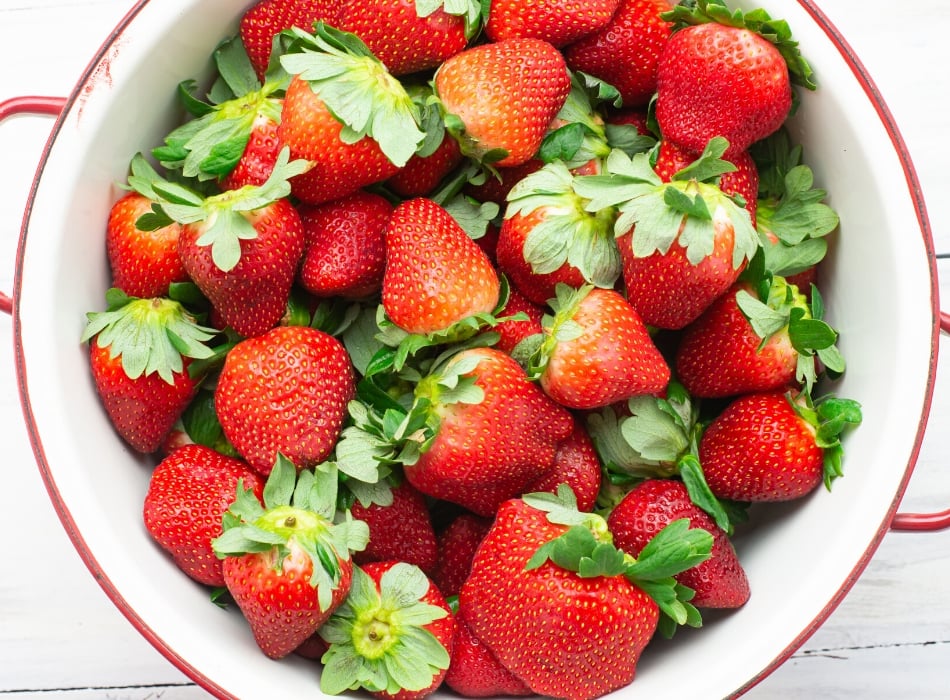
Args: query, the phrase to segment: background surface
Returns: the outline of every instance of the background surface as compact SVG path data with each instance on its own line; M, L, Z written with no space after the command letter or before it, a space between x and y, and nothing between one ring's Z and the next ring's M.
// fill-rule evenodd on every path
M0 695L6 700L77 700L91 698L168 698L187 700L207 697L145 641L111 604L76 554L48 499L23 426L14 370L11 319L0 313L0 462L4 479L0 524L3 540L0 569ZM851 592L826 622L792 658L745 697L754 698L950 698L950 530L933 534L889 532ZM859 11L849 0L825 0L822 7L864 63L894 115L913 157L928 204L937 254L950 255L950 209L945 205L950 186L950 146L946 137L950 84L944 70L945 44L950 33L950 6L942 0L918 0L912 16L901 12L897 22L891 1L864 0ZM0 0L0 101L21 94L66 96L111 30L133 3L129 0ZM13 119L0 126L0 289L10 292L21 215L32 176L52 122L42 119ZM950 505L950 346L944 337L930 427L902 509L912 511L942 510ZM950 301L950 259L938 261L942 298Z

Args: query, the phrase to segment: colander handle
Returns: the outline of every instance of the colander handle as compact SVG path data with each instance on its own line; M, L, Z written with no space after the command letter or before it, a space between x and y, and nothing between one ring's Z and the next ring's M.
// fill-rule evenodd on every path
M62 111L66 102L66 98L41 96L19 96L0 101L0 123L11 117L23 115L46 116L58 116ZM13 308L13 301L11 296L0 290L0 312L12 314Z
M891 523L891 529L901 531L933 531L950 527L950 509L942 511L930 513L897 513ZM950 313L940 311L940 327L942 332L950 334Z

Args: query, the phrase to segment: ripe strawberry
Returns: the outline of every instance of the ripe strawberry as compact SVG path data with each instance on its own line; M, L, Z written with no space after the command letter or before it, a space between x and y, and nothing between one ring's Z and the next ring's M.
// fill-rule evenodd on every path
M430 514L424 496L406 481L402 481L387 490L388 495L382 498L382 503L375 501L364 503L357 497L345 500L353 517L368 523L370 538L365 549L354 555L354 561L359 565L386 560L400 561L415 565L428 574L432 572L437 562L438 546Z
M425 136L418 124L420 117L418 108L400 83L355 35L319 25L315 35L297 31L291 47L281 58L281 65L292 77L286 91L278 136L289 147L294 158L302 158L310 163L310 169L293 180L293 194L305 203L318 204L342 197L363 187L390 178L410 159Z
M238 486L250 490L260 502L263 498L264 481L245 463L199 444L190 444L181 447L162 460L153 470L144 502L143 516L146 529L155 541L170 554L177 566L193 579L205 585L221 587L225 585L221 562L212 549L211 541L222 534L222 518L234 499Z
M222 188L226 190L235 190L247 185L259 186L264 184L271 175L276 164L282 145L279 138L279 121L272 116L260 112L252 121L247 145L238 161L233 168L221 181Z
M544 313L544 308L530 301L516 288L511 288L505 305L498 315L502 318L511 317L521 313L528 317L524 320L504 320L493 327L492 331L500 336L494 347L509 354L513 353L520 342L533 335L540 334L543 330L541 323Z
M812 404L805 393L784 393L780 391L748 394L735 399L704 431L699 447L699 456L709 487L717 497L745 501L780 501L804 497L823 482L829 490L834 479L842 475L841 463L843 450L839 437L845 429L858 425L862 418L859 404L852 400L828 397Z
M274 37L282 31L295 27L309 31L320 21L333 25L337 23L341 10L348 0L262 0L248 9L242 17L239 28L239 34L258 77L263 82L270 61Z
M633 307L617 291L586 286L576 290L563 285L558 288L558 296L552 303L553 316L546 317L544 323L544 339L529 361L530 375L538 378L546 394L561 405L575 409L589 409L601 407L639 395L661 393L671 378L669 368Z
M832 372L844 371L844 361L836 347L837 332L820 318L821 299L813 299L811 305L800 292L779 276L757 289L744 281L738 282L684 331L674 359L676 375L691 394L702 398L725 397L751 392L781 390L794 385L803 385L809 393L817 377L816 356Z
M591 199L588 209L616 205L620 213L615 226L617 241L623 261L623 274L627 298L646 324L666 329L679 329L691 322L732 284L760 246L759 238L751 223L748 213L713 183L721 173L735 169L733 165L720 159L726 148L725 140L713 139L699 159L664 183L651 167L646 154L637 154L632 159L615 150L608 159L608 175L580 178L575 187L578 193Z
M539 0L529 3L512 0L495 0L491 4L489 15L485 23L485 33L491 41L498 42L506 39L527 38L541 39L557 47L562 47L601 29L609 22L617 9L620 0L598 0L582 2L577 0Z
M130 192L117 201L111 208L106 229L106 245L112 276L112 285L130 296L145 298L166 296L172 283L187 281L187 276L178 254L178 240L181 226L176 222L153 226L148 217L152 212L153 201L136 192Z
M443 132L443 138L433 152L425 156L418 153L412 156L404 167L386 181L387 187L399 196L406 198L421 197L431 194L447 175L462 163L463 159L458 142L447 132Z
M559 111L570 91L571 82L562 54L550 44L539 39L510 39L468 48L445 61L435 74L435 90L447 115L447 127L460 142L463 153L480 161L486 161L501 167L510 167L524 163L535 155L551 121Z
M671 32L671 23L661 18L661 14L672 9L669 0L621 0L615 13L607 25L564 48L565 59L572 71L581 71L597 77L614 86L620 92L625 108L645 106L656 92L656 76L660 53Z
M324 657L320 681L321 691L331 695L362 688L381 700L417 700L430 694L441 684L450 662L456 631L455 619L443 595L418 567L402 562L372 562L354 570L352 586L346 599L318 632L329 645Z
M336 25L340 29L357 35L388 69L391 74L399 76L435 68L451 56L463 50L480 25L481 8L478 2L468 0L460 6L456 3L429 3L425 10L414 0L352 0L344 5Z
M590 436L582 423L577 422L571 435L558 446L552 470L526 488L526 492L543 492L556 493L560 484L567 484L575 494L578 511L587 512L594 510L602 481L602 466Z
M486 646L475 637L467 623L460 616L456 616L457 628L450 665L445 677L445 684L455 692L464 697L532 696L534 692L501 664Z
M573 422L570 414L550 400L526 376L523 369L509 356L493 348L475 348L462 351L421 380L415 388L416 404L426 417L425 422L437 426L432 436L419 437L423 451L414 462L405 464L406 477L419 490L428 495L453 502L485 517L491 517L501 502L518 494L552 468L558 445L571 433Z
M800 55L786 23L772 20L760 10L747 15L729 10L722 0L699 0L694 7L681 6L669 14L678 26L663 48L657 71L656 118L664 138L698 155L712 137L721 136L728 140L731 153L745 151L752 143L771 135L785 122L792 105L792 80L807 87L814 87L810 80L810 69Z
M631 490L610 513L607 521L615 546L635 557L639 556L644 546L666 525L681 518L687 518L691 526L709 532L713 539L710 558L696 566L677 575L677 582L696 591L690 603L701 608L738 608L748 601L750 591L748 579L728 536L705 511L693 503L683 481L669 479L648 479Z
M635 564L610 544L606 523L599 515L578 513L566 488L557 495L536 494L505 502L499 509L493 525L476 554L471 573L459 596L459 614L500 663L538 694L574 700L589 700L632 682L639 657L653 635L660 617L658 602L673 620L698 624L698 611L678 599L671 576L709 557L712 536L700 529L690 530L685 520L679 521L658 536ZM662 588L670 593L654 600L640 585L656 593ZM676 555L667 548L681 548Z
M382 288L382 303L388 317L397 326L411 334L429 334L444 331L466 318L492 312L499 301L500 287L498 276L486 255L444 208L429 199L417 198L402 203L395 208L385 232L387 259Z
M199 326L178 302L163 298L142 299L130 298L116 288L106 294L107 311L87 313L88 322L81 338L82 342L90 341L90 367L98 394L115 429L130 446L139 452L150 453L158 449L196 393L198 380L189 374L190 360L210 357L214 353L206 344L216 333L211 329Z
M298 278L304 288L311 293L320 297L339 296L358 299L373 295L381 289L386 257L384 231L394 208L383 196L363 191L359 191L323 205L300 205L298 209L303 225L306 242Z
M288 655L310 638L344 600L349 590L353 571L351 553L364 547L369 534L365 524L347 517L334 524L337 474L335 470L302 471L299 476L295 465L278 455L263 490L263 507L252 492L238 489L236 498L225 516L223 533L211 543L215 552L223 561L222 569L226 587L249 624L256 643L268 657L276 659Z
M473 558L478 547L491 525L491 519L464 512L455 517L439 534L437 539L438 555L432 577L441 592L448 597L457 596L470 571Z
M278 453L282 453L301 469L319 464L331 453L346 416L346 406L355 393L354 373L347 353L340 341L321 331L303 326L279 326L257 337L242 340L228 352L215 389L215 406L224 434L240 454L260 473L268 474Z
M555 161L522 179L508 193L508 204L500 231L496 254L499 267L528 299L537 304L544 304L554 296L557 285L562 283L574 287L590 284L611 289L622 272L621 256L612 232L617 210L608 206L590 213L586 207L588 200L579 196L574 189L575 177L562 161Z

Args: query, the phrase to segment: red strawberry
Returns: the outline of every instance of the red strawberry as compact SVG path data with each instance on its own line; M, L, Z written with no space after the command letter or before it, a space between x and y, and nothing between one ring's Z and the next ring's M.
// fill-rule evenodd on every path
M277 161L282 145L278 137L279 127L278 119L264 113L259 113L252 121L248 143L236 165L221 181L222 188L226 190L238 189L246 185L263 185L270 176Z
M646 155L638 154L631 159L615 150L608 159L608 175L580 178L574 189L592 200L588 208L616 205L620 213L615 226L617 241L623 261L623 274L627 298L647 325L668 329L679 329L691 322L735 281L747 262L759 248L760 242L746 210L740 207L713 183L721 173L734 169L733 165L720 159L727 145L723 139L714 139L700 158L665 183L653 170Z
M755 17L731 11L718 1L697 2L695 9L680 7L672 14L681 27L666 41L657 70L657 97L655 113L663 137L698 155L714 136L727 138L732 153L746 150L751 144L772 134L785 122L792 105L792 80L811 88L809 68L801 57L785 23L773 21L760 10Z
M340 341L321 331L303 326L281 326L257 337L243 340L228 352L215 389L215 405L222 428L227 438L250 465L263 474L268 474L278 453L282 453L300 468L312 467L327 458L334 447L346 416L346 406L355 393L354 373L347 353Z
M672 9L669 0L621 0L615 13L607 25L568 46L564 51L566 61L571 70L584 72L597 77L614 86L620 93L625 107L645 106L656 91L656 76L660 53L671 33L671 23L661 18L662 13Z
M486 645L501 664L536 693L571 700L589 700L632 682L640 655L652 637L659 620L658 604L636 582L658 586L658 578L670 576L707 558L712 544L709 532L688 529L686 521L678 521L654 541L652 554L665 559L662 572L648 551L634 565L610 544L605 521L598 515L579 513L570 501L570 490L562 490L557 497L545 494L507 501L499 509L493 525L477 552L470 576L461 590L458 614L465 619L474 635ZM678 600L673 588L667 588L671 595L663 600L664 612L681 622L698 623L696 610ZM669 540L673 540L681 555L666 560L665 556Z
M240 22L239 33L250 60L259 78L263 82L270 59L274 37L282 31L295 27L310 31L316 22L321 21L331 25L336 24L343 7L347 4L347 0L261 0L246 11Z
M601 407L636 396L662 392L671 378L669 368L633 307L616 291L586 286L576 290L561 285L552 306L555 315L546 317L544 338L530 361L531 375L537 376L546 394L563 406L576 409L588 409Z
M372 562L354 570L353 583L346 599L319 631L329 646L324 657L320 681L321 691L331 695L362 688L381 700L417 700L430 694L441 684L450 663L456 632L455 619L442 594L419 568L405 562Z
M523 370L510 356L491 348L477 348L462 351L420 381L415 390L416 399L438 427L431 439L426 439L422 452L414 463L404 465L406 476L417 489L431 496L453 502L485 517L491 517L501 502L523 492L526 486L551 469L558 445L570 434L573 424L570 414L550 400L528 379Z
M583 2L578 0L538 0L528 3L515 0L495 0L491 5L489 15L485 24L485 34L493 41L520 38L532 38L544 40L557 47L562 47L604 27L611 19L618 7L619 0L596 0Z
M560 484L567 484L575 494L578 510L588 513L594 509L602 482L602 467L590 436L582 424L578 422L571 435L560 444L555 457L553 469L544 476L527 487L525 492L543 492L556 493Z
M350 553L365 546L368 534L365 524L348 517L334 524L337 471L300 472L300 478L293 464L279 455L263 490L264 505L249 491L238 490L236 498L224 519L224 532L212 542L215 553L223 559L222 571L227 589L249 624L255 640L266 656L276 659L288 655L309 639L344 600L350 588L353 566Z
M306 241L299 276L300 283L312 294L322 297L341 296L347 298L362 298L377 293L381 288L386 256L384 231L394 208L383 196L363 191L358 192L318 206L302 205L298 207L303 225Z
M607 521L615 546L637 558L649 541L666 525L681 518L687 518L691 526L708 532L714 537L710 559L677 575L677 582L696 591L691 603L698 607L723 608L736 608L742 606L750 596L749 581L728 536L705 511L693 503L682 481L669 479L648 479L630 491L611 512Z
M178 254L179 223L173 221L154 227L147 217L143 222L142 217L152 214L153 201L135 191L125 195L112 206L108 219L106 233L106 245L112 276L112 284L130 296L148 298L167 295L170 284L187 280L187 275ZM139 223L146 228L140 230Z
M143 515L146 528L153 539L170 554L178 567L195 580L208 586L224 586L222 563L212 550L212 540L222 534L222 517L233 502L239 483L259 500L263 499L264 481L245 463L199 444L190 444L181 447L160 462L152 472L144 503Z
M499 334L500 338L495 347L504 352L511 354L522 340L543 331L541 321L544 315L544 309L526 298L517 288L510 288L508 299L504 307L498 315L502 318L515 316L517 314L525 314L528 318L524 320L506 320L499 323L490 330Z
M99 397L115 429L128 444L139 452L150 453L158 449L196 393L199 380L190 376L188 367L192 359L211 357L212 351L204 344L215 335L214 330L198 326L178 302L162 298L142 299L130 298L116 288L107 293L108 310L87 314L88 322L81 338L82 342L90 341L90 367Z
M812 405L804 393L769 392L749 394L736 399L706 427L699 445L699 455L708 486L717 497L745 501L780 501L804 497L823 482L830 490L832 481L841 475L842 448L839 437L842 431L861 422L860 406L855 401L828 397Z
M365 549L354 555L354 561L361 565L376 561L402 561L417 566L428 574L432 572L437 562L438 546L426 500L410 483L403 481L388 490L389 496L384 503L370 502L365 505L358 497L354 498L349 509L354 518L366 522L370 531L370 538Z
M477 2L470 2L457 13L443 2L436 3L433 9L424 16L420 16L419 4L413 0L350 0L343 8L337 25L339 29L357 34L393 75L399 76L435 68L451 56L463 50L479 26L480 8Z
M310 169L293 180L293 193L305 203L320 204L351 193L364 186L383 181L396 173L414 154L426 134L419 127L420 111L402 85L355 35L319 24L315 35L298 32L290 50L281 57L281 66L293 76L286 91L279 132L280 141L289 146L294 158L302 158L310 163Z
M429 334L444 331L467 317L493 312L499 300L500 284L497 274L486 255L447 211L433 201L425 198L416 198L399 204L394 211L385 232L387 260L382 289L382 302L389 320L410 334Z
M386 185L394 192L404 198L422 197L431 194L447 175L462 163L463 159L458 142L447 132L444 132L442 140L433 152L425 156L419 154L413 155L404 167L386 181Z
M543 304L553 297L557 285L563 283L576 288L588 283L599 287L612 288L622 271L621 257L613 233L616 210L611 206L590 213L586 207L588 200L579 196L574 189L575 178L563 162L555 161L522 179L508 194L508 205L500 232L496 253L499 267L528 299L537 304Z
M510 39L468 48L445 61L435 74L435 89L447 115L447 127L460 141L463 153L479 160L486 160L498 166L508 167L523 164L535 155L550 124L570 93L571 83L562 55L549 43L536 39Z
M464 697L532 696L534 692L503 666L485 645L476 638L463 618L457 615L457 629L451 662L445 678L445 684L454 691Z
M448 597L457 595L470 571L473 558L478 547L491 525L491 519L463 512L453 519L438 536L438 554L432 578L443 594Z
M779 390L798 384L804 385L809 393L817 375L816 356L828 368L836 372L844 370L844 362L834 345L838 335L828 324L812 315L822 309L820 299L810 304L800 292L779 276L758 291L746 282L739 282L713 304L684 332L675 356L675 370L679 379L692 395L703 398L724 397L750 392Z

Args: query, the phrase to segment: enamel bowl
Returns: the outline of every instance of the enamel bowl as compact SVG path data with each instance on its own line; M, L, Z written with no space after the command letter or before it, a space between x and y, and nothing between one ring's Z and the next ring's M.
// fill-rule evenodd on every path
M156 145L179 117L173 100L177 82L204 73L209 55L220 39L234 32L246 3L229 0L138 1L90 65L55 124L28 204L19 246L12 308L21 396L38 463L60 517L89 569L130 623L187 675L216 696L245 698L319 696L318 665L295 657L276 663L260 653L237 609L225 611L210 603L208 591L179 572L147 535L140 514L152 463L123 447L101 408L88 372L86 349L79 342L87 311L101 308L108 283L107 261L99 235L134 152ZM660 640L645 651L635 684L615 694L670 698L723 697L742 693L780 664L824 621L858 577L891 524L917 455L930 408L940 320L932 242L911 164L888 112L847 44L812 1L763 0L759 5L789 22L821 85L817 93L804 95L791 129L843 222L823 271L822 289L849 368L834 390L864 406L864 424L846 439L845 478L800 502L771 509L772 516L735 540L754 592L746 607L728 614L708 614L703 630L682 630L671 644ZM880 372L879 367L901 367L901 373Z

